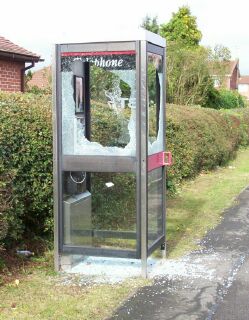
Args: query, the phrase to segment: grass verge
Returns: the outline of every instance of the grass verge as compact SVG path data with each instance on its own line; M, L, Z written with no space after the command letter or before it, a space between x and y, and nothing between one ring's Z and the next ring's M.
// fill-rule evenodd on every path
M113 310L126 298L138 288L149 283L148 281L143 279L129 280L121 284L109 285L111 284L93 285L81 285L75 280L69 285L64 285L62 277L58 275L53 271L52 260L52 253L50 258L45 257L36 262L35 268L28 268L16 279L0 288L0 319L9 320L17 319L22 320L34 319L39 320L50 319L71 320L94 320L103 319L110 315ZM52 261L48 266L48 260Z
M239 150L235 160L230 162L228 166L224 168L217 168L217 170L210 172L204 172L198 176L195 180L186 182L181 188L177 196L167 201L167 238L168 258L174 258L180 256L188 251L198 248L197 241L204 236L206 232L217 225L221 219L223 211L234 203L236 197L245 187L249 185L249 149Z

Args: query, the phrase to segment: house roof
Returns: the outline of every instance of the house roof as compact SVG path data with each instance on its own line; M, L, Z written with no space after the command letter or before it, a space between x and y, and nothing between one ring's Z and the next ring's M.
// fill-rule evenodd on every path
M233 72L237 65L238 67L239 63L239 59L235 59L237 60L225 61L224 64L226 69L227 75L230 75L228 76L232 75Z
M9 40L1 36L0 37L0 57L13 58L11 59L17 60L28 61L26 62L33 61L35 62L42 61L44 60L40 59L40 56L19 46L15 44Z
M239 84L249 84L249 75L245 75L247 76L241 76L238 81Z
M212 75L215 76L219 75L219 74L224 72L224 76L229 77L231 77L236 67L238 68L238 72L239 70L239 59L235 59L237 60L220 61L220 62L215 61L211 61L209 64L209 68Z
M49 79L51 76L51 66L48 66L36 71L32 74L32 78L28 83L28 84L30 87L35 86L42 89L47 88L49 85Z

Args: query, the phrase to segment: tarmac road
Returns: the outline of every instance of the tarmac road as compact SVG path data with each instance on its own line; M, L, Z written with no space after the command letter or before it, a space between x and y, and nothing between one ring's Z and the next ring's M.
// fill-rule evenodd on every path
M249 320L249 186L237 198L236 205L226 210L222 222L213 230L211 230L201 242L203 250L193 252L185 258L182 265L187 267L179 276L173 276L167 275L156 278L153 285L142 288L132 297L121 306L113 315L109 320L126 320L130 319L135 320L194 320L198 319L211 320Z

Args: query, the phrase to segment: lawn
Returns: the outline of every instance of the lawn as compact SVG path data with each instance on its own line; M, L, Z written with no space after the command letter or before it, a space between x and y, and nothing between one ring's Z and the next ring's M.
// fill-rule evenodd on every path
M34 259L35 266L26 268L23 271L16 279L0 288L0 319L2 320L12 319L10 320L32 319L39 320L43 319L66 320L92 320L104 319L107 316L126 298L138 288L149 283L149 280L141 279L129 280L121 284L117 284L113 285L109 284L96 285L82 284L80 279L74 278L69 285L65 285L65 281L64 277L57 274L53 271L52 258L52 254L50 253L44 257L39 259Z
M195 180L186 182L179 190L178 195L167 201L167 254L169 258L174 258L182 255L188 251L197 248L198 240L202 238L206 232L217 225L222 218L222 212L234 203L236 197L245 187L249 185L249 149L239 150L236 160L230 162L228 166L222 168L218 167L215 171L201 173Z
M53 271L52 252L41 258L33 258L32 266L23 266L21 271L9 277L9 281L0 287L0 319L6 320L33 319L37 320L42 319L68 319L95 320L107 318L116 307L139 287L148 284L149 280L141 279L129 280L121 284L112 285L108 284L98 285L82 284L79 279L74 279L69 285L65 285L62 277ZM249 148L238 152L238 157L225 168L219 168L211 172L204 172L194 180L186 182L175 197L167 200L167 250L169 258L175 258L197 247L198 240L202 238L208 230L217 225L222 217L223 210L233 204L237 196L249 183Z

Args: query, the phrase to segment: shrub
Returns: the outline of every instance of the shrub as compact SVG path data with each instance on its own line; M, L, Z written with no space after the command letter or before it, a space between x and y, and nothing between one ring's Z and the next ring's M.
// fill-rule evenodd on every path
M239 146L243 146L248 145L249 139L249 131L248 133L249 122L248 109L244 109L244 112L240 112L240 117L230 114L206 108L185 106L168 105L167 110L167 130L166 134L167 150L172 151L173 159L173 166L168 169L167 176L167 183L169 190L174 191L179 182L186 178L191 178L198 174L201 170L210 170L217 166L226 164L230 159L234 157Z
M8 245L18 243L24 239L32 239L51 236L53 228L52 203L52 137L51 114L51 96L45 95L19 94L9 94L0 92L0 203L0 242ZM222 165L235 156L237 148L241 145L248 146L249 128L249 120L248 109L236 109L223 112L207 108L170 105L167 108L167 149L173 152L173 166L167 170L167 181L169 192L173 192L183 179L195 177L201 170L211 169L217 166ZM121 195L115 209L111 204L109 191L100 194L98 181L105 181L104 175L100 173L95 175L92 187L96 200L93 204L95 226L107 228L111 223L118 228L134 222L135 201L134 196L135 181L133 175L114 175L107 178L115 182L114 196ZM126 138L126 132L120 132L125 125L121 124L129 118L129 113L122 119L102 105L95 102L92 107L92 135L95 140L107 145L109 141L117 142L120 134ZM120 215L119 207L124 208L124 216ZM107 212L109 217L103 217L103 212ZM100 206L96 203L101 202Z
M212 82L207 89L207 94L202 104L201 105L202 107L216 109L220 109L221 102L221 98L220 93L216 88L215 89Z
M11 173L7 174L4 172L2 162L0 162L0 250L1 250L3 242L7 235L8 229L8 224L6 212L11 206L10 196L11 192L10 186L11 184Z
M1 174L1 186L8 184L9 194L2 195L7 202L6 196L10 197L11 206L5 210L5 221L8 225L8 229L6 242L20 241L23 238L30 238L47 235L51 234L52 220L52 139L51 116L51 98L46 96L39 97L34 95L10 94L0 92L0 142ZM11 182L5 181L10 173L12 173Z
M91 175L92 210L93 212L93 224L96 229L117 230L123 229L124 230L129 230L130 226L135 225L136 213L136 176L132 173L95 173ZM112 188L103 188L106 181L110 181L114 184Z
M0 196L1 203L0 212L4 212L0 217L0 241L5 238L5 243L13 245L14 243L25 239L29 240L41 237L51 237L53 228L52 173L52 127L51 96L47 95L12 93L11 94L0 92L0 106L1 110L0 117ZM120 119L115 112L98 103L92 103L92 138L104 145L116 145L120 134L125 137L121 124L129 118L129 111L124 118ZM96 221L101 221L101 217L96 217ZM117 218L115 223L119 223Z
M245 98L242 96L236 91L226 90L227 89L218 90L214 88L210 88L209 93L207 99L203 105L205 107L207 107L217 109L228 109L241 108L245 108L247 105Z
M222 89L221 91L220 89L220 108L226 109L239 108L244 108L246 105L245 101L241 95L236 91L234 91Z

